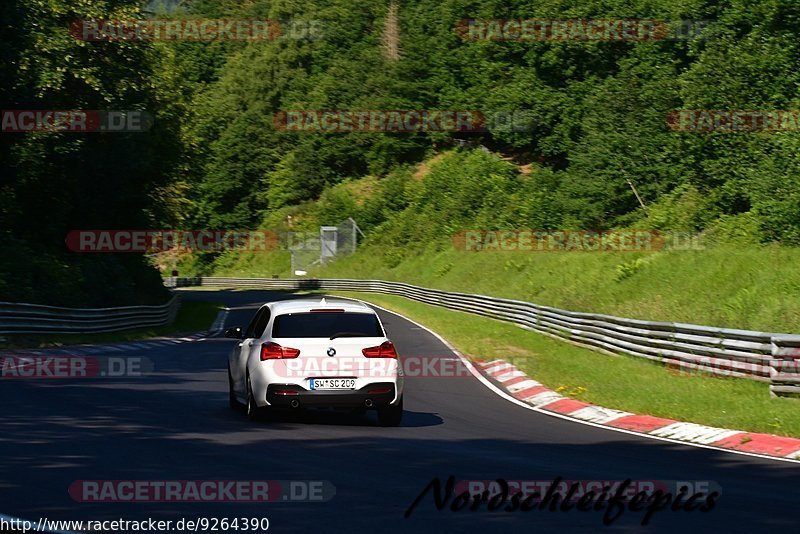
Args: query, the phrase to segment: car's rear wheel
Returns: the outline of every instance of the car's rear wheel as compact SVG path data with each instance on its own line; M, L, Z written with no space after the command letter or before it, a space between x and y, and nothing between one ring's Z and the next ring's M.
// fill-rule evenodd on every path
M247 416L250 421L256 421L260 419L262 414L262 410L257 406L253 393L249 375L247 377L247 393L246 412Z
M233 381L230 369L230 366L228 366L228 371L229 393L229 403L230 407L237 410L242 408L242 405L237 398L235 394Z
M396 405L389 405L378 409L378 421L381 426L397 426L401 423L403 414L403 400L402 397Z

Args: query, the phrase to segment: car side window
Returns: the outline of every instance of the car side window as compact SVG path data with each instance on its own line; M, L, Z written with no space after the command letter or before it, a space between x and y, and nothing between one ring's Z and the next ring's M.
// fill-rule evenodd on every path
M262 309L262 314L256 318L254 329L254 334L252 337L256 338L260 338L263 334L270 319L270 309L266 307Z
M262 307L256 314L248 326L245 332L244 337L246 339L260 337L260 334L256 335L255 333L260 322L260 319L265 315L269 318L269 309L266 307ZM263 327L261 331L263 332Z

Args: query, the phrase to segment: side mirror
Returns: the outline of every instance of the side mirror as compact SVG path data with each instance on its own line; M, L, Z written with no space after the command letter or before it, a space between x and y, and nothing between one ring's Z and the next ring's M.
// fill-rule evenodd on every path
M226 330L224 334L226 338L238 339L242 339L242 331L241 327L231 327Z

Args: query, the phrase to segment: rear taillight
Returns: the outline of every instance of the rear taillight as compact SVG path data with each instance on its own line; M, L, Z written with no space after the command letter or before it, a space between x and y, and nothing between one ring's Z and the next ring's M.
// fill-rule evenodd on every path
M369 358L392 358L396 359L398 356L394 346L392 342L387 341L378 346L366 348L362 350L363 355Z
M275 359L289 359L296 358L300 355L300 350L293 348L283 347L276 343L272 342L267 342L262 345L260 357L261 361Z

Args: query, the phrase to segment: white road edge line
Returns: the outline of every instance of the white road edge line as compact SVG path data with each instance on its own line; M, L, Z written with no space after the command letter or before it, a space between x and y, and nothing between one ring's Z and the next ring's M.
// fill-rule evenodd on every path
M702 448L770 460L796 464L800 463L799 459L771 456L695 443L630 431L625 429L617 428L578 419L532 406L515 398L497 387L476 369L473 363L460 353L456 348L440 335L429 328L397 312L392 311L367 301L346 297L341 297L361 302L400 317L425 330L439 340L450 350L460 358L474 376L488 388L505 399L524 408L549 416L566 420L575 423L615 432L692 447Z

